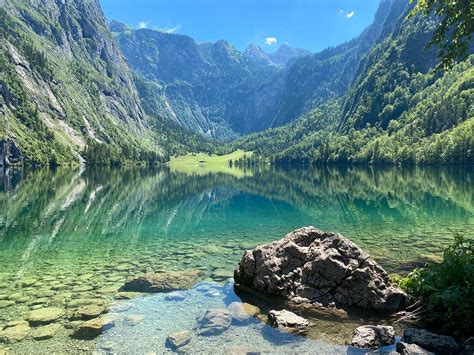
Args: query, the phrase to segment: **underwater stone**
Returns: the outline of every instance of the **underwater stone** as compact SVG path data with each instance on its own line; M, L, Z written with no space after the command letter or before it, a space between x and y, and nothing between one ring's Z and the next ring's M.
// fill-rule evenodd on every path
M62 325L53 323L48 325L42 326L34 329L32 333L32 337L36 340L44 340L48 339L53 338L56 333L62 328Z
M252 320L254 317L260 313L260 309L258 307L251 305L247 303L233 302L227 307L232 314L232 322L236 324L245 324Z
M130 278L121 289L121 291L147 292L151 293L158 292L166 292L183 289L190 289L199 279L201 273L192 270L190 271L174 271L155 274L146 274Z
M64 310L59 308L53 307L43 308L31 311L27 318L27 319L32 326L47 324L55 321L60 318L64 315Z
M200 328L199 335L216 335L220 334L229 328L231 324L232 320L232 316L231 312L227 309L214 309L206 311L206 312L203 318L200 323Z
M142 322L143 321L145 317L141 315L129 315L131 316L127 316L124 320L125 324L126 324L129 326L135 326Z
M278 311L272 310L268 313L268 317L270 324L274 327L279 328L284 330L292 332L303 333L307 331L309 324L308 320L295 314L295 313L285 310Z
M15 304L15 301L7 300L3 300L1 301L0 302L0 309L9 307Z
M30 333L31 329L28 325L22 324L7 328L0 332L0 342L6 343L9 344L18 342L22 340Z
M101 316L103 317L96 318L85 322L80 325L78 329L74 332L73 337L78 339L87 340L94 339L105 331L111 328L115 325L115 319L107 316Z
M89 320L95 318L96 318L103 313L104 313L105 309L103 306L96 305L92 304L93 305L87 305L80 308L76 311L72 317L72 319L77 320Z
M166 345L172 349L173 350L175 350L191 342L191 333L188 331L181 331L169 335L166 340Z
M18 320L14 321L9 321L4 327L4 329L7 328L16 326L21 325L29 325L29 322L25 320Z

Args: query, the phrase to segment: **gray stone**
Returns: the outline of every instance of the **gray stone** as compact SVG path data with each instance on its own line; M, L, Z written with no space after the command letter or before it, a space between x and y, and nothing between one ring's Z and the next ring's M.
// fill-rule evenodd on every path
M155 274L146 274L130 278L121 289L121 291L148 292L146 293L163 292L167 292L176 290L189 289L196 283L197 283L201 274L196 271L178 271L176 272L166 272Z
M145 317L142 315L128 315L124 320L125 324L126 324L129 326L135 326L142 322L143 321Z
M201 321L200 326L199 335L217 335L223 332L228 329L231 324L232 320L232 315L230 311L226 309L215 309L211 310L208 310Z
M245 324L252 320L256 316L260 313L260 309L258 307L251 305L247 303L233 302L227 307L232 314L232 322L238 325Z
M55 321L60 318L64 315L64 310L59 308L53 307L43 308L31 311L27 318L29 323L34 326L47 324Z
M30 333L31 329L28 325L22 324L11 327L9 327L0 332L0 342L1 342L9 344L18 342L22 340Z
M181 301L185 299L186 297L184 293L179 291L174 291L176 292L171 292L166 295L165 298L166 301Z
M323 232L313 227L307 227L293 231L279 241L260 246L251 251L246 251L233 276L237 283L267 294L274 295L290 300L296 299L314 303L317 302L327 306L333 303L339 307L347 307L354 306L377 309L396 310L404 306L408 300L408 296L391 281L387 273L364 251L351 241L336 233Z
M172 349L172 350L176 350L190 343L191 339L191 333L188 331L181 331L169 335L166 340L166 345Z
M403 338L403 342L416 344L427 350L437 353L444 354L456 354L460 351L459 346L453 338L449 336L439 335L422 329L408 328L404 331Z
M388 345L395 343L395 331L392 326L372 325L365 325L357 328L354 332L353 339L352 337L351 345L358 348L367 349L376 349Z
M290 332L297 333L303 333L307 332L309 324L308 320L295 314L295 313L285 310L278 311L276 310L272 310L268 313L268 317L270 324L274 327L279 328Z
M396 348L397 352L403 355L434 355L434 353L426 350L419 346L415 344L410 344L406 343L400 342L396 344Z
M56 333L62 328L62 324L57 324L53 323L51 324L39 327L34 329L32 333L32 337L36 340L44 340L48 339L53 338Z

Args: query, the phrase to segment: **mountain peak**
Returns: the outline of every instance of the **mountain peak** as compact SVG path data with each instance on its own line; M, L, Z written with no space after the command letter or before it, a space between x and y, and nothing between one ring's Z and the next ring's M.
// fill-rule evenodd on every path
M124 32L131 29L130 28L128 25L127 25L119 21L114 19L109 23L109 27L112 32Z
M273 64L271 60L265 52L257 45L253 43L252 43L247 46L243 53L244 56L254 63L258 65L269 65Z
M286 42L279 47L275 53L269 55L270 59L276 64L285 65L292 60L304 56L312 54L309 50L297 48L290 47Z

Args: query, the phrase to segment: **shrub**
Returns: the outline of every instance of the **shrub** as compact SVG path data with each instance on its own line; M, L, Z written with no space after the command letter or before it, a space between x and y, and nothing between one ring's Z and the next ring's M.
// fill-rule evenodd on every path
M453 244L444 251L444 257L442 262L429 265L425 268L417 268L399 282L401 287L414 297L420 299L424 305L425 319L428 323L446 333L460 337L467 336L473 333L474 305L474 241L468 240L461 236L457 235Z

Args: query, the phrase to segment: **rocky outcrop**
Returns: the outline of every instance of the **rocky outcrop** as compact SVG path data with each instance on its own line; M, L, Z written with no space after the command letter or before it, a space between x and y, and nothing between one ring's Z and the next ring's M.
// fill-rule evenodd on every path
M372 325L365 325L357 328L354 333L351 345L358 348L367 349L376 349L388 345L395 343L395 331L392 326Z
M439 354L455 354L459 353L460 348L456 341L452 337L448 336L435 334L423 329L408 328L404 331L403 338L403 342L416 344L425 349L433 352Z
M290 300L295 300L326 305L334 304L339 307L360 307L384 310L396 310L401 308L406 304L408 299L407 295L392 282L386 272L364 251L354 243L337 233L323 232L313 227L307 227L293 231L279 241L260 246L251 251L246 251L234 274L234 278L237 283L267 294L278 296Z
M307 332L309 325L308 320L295 314L295 313L285 310L277 311L275 310L271 310L268 315L269 323L274 327L287 331L294 333L303 333Z
M166 272L157 274L151 273L133 277L128 280L120 290L124 291L145 292L149 293L168 292L176 290L189 289L198 282L201 274L196 271L179 271L175 272Z
M0 139L0 165L7 166L17 165L22 163L23 157L20 150L14 141L10 139Z

